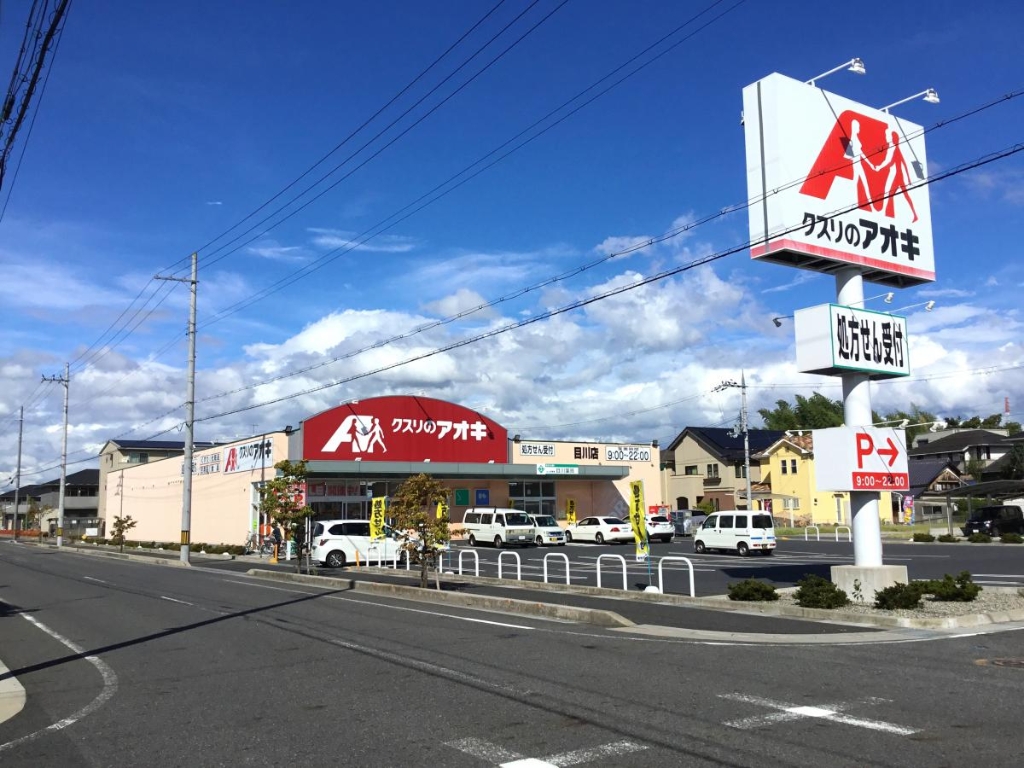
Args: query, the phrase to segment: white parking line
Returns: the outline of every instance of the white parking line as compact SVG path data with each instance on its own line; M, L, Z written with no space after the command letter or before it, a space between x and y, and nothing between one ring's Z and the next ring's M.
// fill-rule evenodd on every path
M491 742L473 737L447 742L448 746L463 752L500 768L561 768L599 761L603 759L645 750L646 746L625 740L610 743L595 747L581 749L557 754L543 758L526 757Z
M182 604L194 607L194 604L189 602L161 595L160 599L180 604Z
M109 582L104 581L104 580L92 577L86 576L81 577L85 580L87 580L103 584L107 584Z

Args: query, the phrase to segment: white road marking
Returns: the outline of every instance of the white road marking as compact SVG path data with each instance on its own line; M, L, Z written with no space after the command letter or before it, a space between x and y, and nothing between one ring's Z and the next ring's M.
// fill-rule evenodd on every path
M83 579L103 584L107 584L109 582L104 581L104 580L92 577L87 576L83 576Z
M93 713L114 696L118 686L117 676L110 667L97 656L90 655L86 656L83 648L61 635L33 617L26 614L21 614L23 618L64 645L76 654L81 655L95 667L103 679L103 689L94 700L70 716L34 732L0 745L0 753L46 734L57 732L67 728Z
M180 604L182 604L195 607L193 603L161 595L160 599Z
M1019 579L1024 579L1024 575L1010 574L999 574L980 573L972 575L976 576L992 578Z
M840 704L829 707L798 706L761 697L742 694L722 694L721 698L763 706L777 711L770 714L729 721L724 724L739 729L750 729L772 724L807 718L821 719L848 725L906 736L917 732L918 730L882 721L853 717L842 713L843 709L849 708L853 704ZM884 700L872 698L868 703L874 703Z
M624 754L646 750L646 746L626 740L619 741L599 746L561 753L542 758L534 758L526 757L485 740L473 737L447 742L447 745L501 768L560 768L594 762Z

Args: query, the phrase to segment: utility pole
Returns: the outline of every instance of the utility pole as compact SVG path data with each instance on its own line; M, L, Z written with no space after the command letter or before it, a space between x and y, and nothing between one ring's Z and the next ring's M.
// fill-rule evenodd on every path
M67 444L69 401L69 364L65 363L63 377L53 376L42 378L44 382L62 383L64 390L63 413L63 428L61 462L61 471L59 489L59 497L57 531L56 544L59 549L63 546L63 532L65 508L66 474Z
M24 407L22 406L19 411L19 424L18 445L16 469L15 479L14 508L13 537L16 542L18 533L18 521L20 478L21 462L23 431L23 425Z
M155 279L190 283L190 308L188 326L189 343L184 455L183 460L183 497L181 521L181 538L180 561L185 564L190 564L190 542L194 438L195 378L196 348L196 320L198 253L193 253L191 257L191 278L179 278L155 276Z
M731 380L726 381L714 388L711 392L718 392L728 388L741 388L741 396L740 428L744 438L744 468L746 484L746 498L748 510L753 510L752 485L750 470L750 456L747 400L745 378L745 372L742 372L740 385Z

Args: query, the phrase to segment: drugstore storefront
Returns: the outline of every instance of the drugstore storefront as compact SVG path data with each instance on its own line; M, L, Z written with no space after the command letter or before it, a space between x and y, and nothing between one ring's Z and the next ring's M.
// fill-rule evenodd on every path
M425 472L449 486L452 523L459 524L467 508L477 506L513 507L564 519L568 505L573 504L578 518L593 514L625 515L630 481L644 480L647 507L660 506L657 450L649 445L524 440L517 434L511 440L505 428L485 415L454 403L418 396L388 396L347 403L310 417L301 426L301 458L308 462L307 497L317 518L368 518L370 497L393 495L405 478Z

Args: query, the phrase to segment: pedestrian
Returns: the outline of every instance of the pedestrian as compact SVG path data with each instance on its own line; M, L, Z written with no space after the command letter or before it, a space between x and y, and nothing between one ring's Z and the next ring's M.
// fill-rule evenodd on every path
M275 560L278 556L280 547L282 540L282 533L278 523L275 521L271 536L274 541L274 554Z

